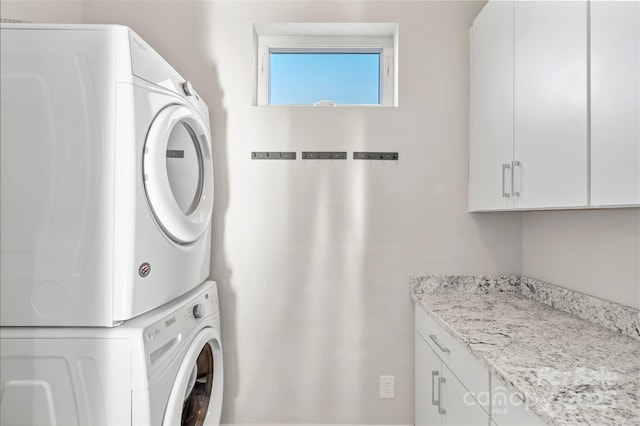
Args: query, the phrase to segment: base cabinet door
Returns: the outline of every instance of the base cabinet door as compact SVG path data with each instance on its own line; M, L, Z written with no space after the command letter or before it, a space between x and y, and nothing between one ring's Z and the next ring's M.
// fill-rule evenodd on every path
M467 425L487 425L489 422L489 416L480 406L467 390L446 365L443 365L441 372L442 378L440 386L440 404L443 408L442 419L442 425L452 426Z
M426 426L441 425L441 417L438 411L438 405L433 402L437 401L437 383L439 374L441 367L441 361L423 339L421 335L416 332L415 335L415 426Z
M526 406L521 396L509 390L507 386L499 379L493 375L491 377L492 382L491 397L492 404L491 411L491 416L492 424L499 426L543 426L547 424Z
M534 413L522 402L524 398L513 392L497 377L491 375L486 367L460 355L465 350L454 340L442 326L438 324L416 303L414 307L415 329L414 334L415 402L415 425L422 426L497 426L541 426L546 423Z
M447 366L441 360L427 343L421 334L416 331L415 336L415 426L458 426L462 425L469 426L486 426L489 422L489 416Z

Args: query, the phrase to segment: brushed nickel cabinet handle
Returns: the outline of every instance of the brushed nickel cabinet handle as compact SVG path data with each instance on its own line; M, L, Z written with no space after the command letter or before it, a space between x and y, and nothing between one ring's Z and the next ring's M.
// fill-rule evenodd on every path
M511 185L512 189L511 194L513 197L517 197L521 196L519 191L515 191L515 168L521 166L521 162L519 161L512 161L511 174Z
M506 191L506 186L505 171L509 169L511 169L511 165L507 163L503 163L505 164L502 164L502 198L510 198L510 193Z
M436 406L440 406L439 399L439 392L438 395L438 400L436 400L435 389L435 381L434 379L439 376L439 371L432 371L432 381L431 385L432 395L432 405Z
M435 335L429 335L430 338L436 345L441 351L447 353L451 351L447 348L441 345L439 341L437 340L437 336Z
M446 414L446 410L445 409L441 407L442 398L441 397L441 385L446 382L445 378L443 377L439 377L438 382L438 413L441 414Z

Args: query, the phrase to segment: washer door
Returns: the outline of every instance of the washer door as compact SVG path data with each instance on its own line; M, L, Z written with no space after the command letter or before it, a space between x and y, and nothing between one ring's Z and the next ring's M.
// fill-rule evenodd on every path
M177 375L171 391L162 425L167 426L201 426L205 424L219 424L222 403L223 381L223 373L222 350L218 333L212 328L204 328L196 337L188 349Z
M154 119L148 132L144 147L143 160L143 177L146 196L156 221L169 238L179 244L188 244L197 240L207 229L210 222L213 205L213 174L210 147L210 134L207 126L198 114L187 106L175 104L163 108Z

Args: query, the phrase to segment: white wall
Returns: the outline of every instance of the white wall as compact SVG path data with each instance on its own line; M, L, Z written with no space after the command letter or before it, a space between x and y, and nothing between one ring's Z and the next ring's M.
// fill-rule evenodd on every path
M519 214L470 215L466 212L468 115L468 29L482 2L287 1L229 2L148 1L86 1L85 22L129 24L173 64L196 88L211 106L216 174L216 192L212 276L220 283L226 381L223 423L331 423L412 424L413 371L412 310L408 292L408 276L413 273L518 273L521 268L521 224ZM399 108L304 108L251 106L254 70L252 23L272 21L347 21L398 22L400 31ZM251 161L252 150L360 150L399 151L399 162L331 161ZM396 375L396 400L378 400L378 375Z
M522 252L523 274L578 291L640 309L640 209L622 209L616 210L530 212L523 215L523 248Z
M2 0L0 3L0 18L38 23L82 23L84 4L83 0L69 0L65 1L53 0Z

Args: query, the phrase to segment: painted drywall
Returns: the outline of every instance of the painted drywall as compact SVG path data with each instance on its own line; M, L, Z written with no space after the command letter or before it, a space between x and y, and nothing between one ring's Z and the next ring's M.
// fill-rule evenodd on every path
M468 89L468 26L483 4L478 2L291 1L223 2L157 1L86 1L85 22L129 24L176 67L195 87L211 107L216 198L213 225L212 275L220 289L225 357L224 423L290 423L413 424L413 350L412 305L408 296L408 276L413 273L518 273L521 268L521 222L518 214L471 215L467 213ZM252 107L254 81L253 24L257 22L399 22L399 108ZM398 162L334 161L251 161L250 152L257 150L332 150L399 151ZM378 399L378 375L395 375L396 399Z
M640 309L640 209L621 209L617 210L530 212L523 214L522 262L523 274L577 291Z
M65 1L49 0L16 0L6 1L2 0L0 3L0 18L7 20L13 20L30 22L35 23L83 23L84 5L83 0L69 0Z

